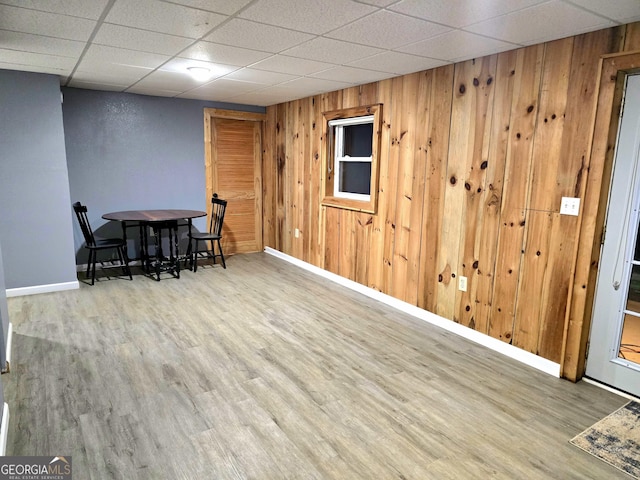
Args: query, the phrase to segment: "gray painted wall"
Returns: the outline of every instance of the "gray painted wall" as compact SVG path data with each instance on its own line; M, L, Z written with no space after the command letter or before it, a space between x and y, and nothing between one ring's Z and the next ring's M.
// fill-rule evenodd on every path
M88 207L90 223L99 236L120 235L119 225L108 225L101 217L103 213L122 210L171 208L205 210L207 206L204 159L204 108L209 107L258 112L264 112L265 108L122 93L63 88L64 101L63 106L69 180L72 203L78 200ZM86 253L82 252L83 237L76 221L74 223L75 246L78 251L77 264L86 262ZM206 229L206 218L193 220L197 229ZM129 236L136 237L137 231L129 229Z
M0 369L4 369L6 367L7 353L6 347L7 347L8 334L9 320L5 281L2 253L2 249L0 247L0 321L1 325L0 332ZM0 408L3 400L0 397Z
M68 175L65 149L59 80L57 76L5 70L0 70L0 243L2 243L6 289L73 282L77 280L75 268Z

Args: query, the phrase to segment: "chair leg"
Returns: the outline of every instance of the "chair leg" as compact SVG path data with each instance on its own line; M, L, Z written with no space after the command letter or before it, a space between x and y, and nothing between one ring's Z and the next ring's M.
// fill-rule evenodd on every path
M95 282L96 272L97 252L98 251L93 250L92 253L93 253L92 260L92 278L91 285L93 286Z
M192 258L193 272L195 273L197 270L197 263L198 257L197 259L198 250L198 246L199 242L198 239L195 239L195 248L192 252Z
M91 270L92 260L93 250L89 250L89 256L87 262L87 268L85 274L85 279L89 279L90 272Z
M220 239L217 240L218 247L219 253L220 251L220 255L222 262L223 268L226 269L226 265L222 249L220 241Z
M122 265L123 272L124 274L129 276L131 281L132 280L132 276L131 271L128 264L128 259L126 253L126 252L123 247L119 247L117 248L119 257Z

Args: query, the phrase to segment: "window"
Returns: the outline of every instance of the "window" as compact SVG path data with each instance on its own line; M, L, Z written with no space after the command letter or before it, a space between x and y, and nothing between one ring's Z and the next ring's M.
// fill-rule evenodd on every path
M325 113L325 141L324 158L325 168L323 205L345 208L375 213L378 184L377 162L379 155L380 123L380 105L376 105Z

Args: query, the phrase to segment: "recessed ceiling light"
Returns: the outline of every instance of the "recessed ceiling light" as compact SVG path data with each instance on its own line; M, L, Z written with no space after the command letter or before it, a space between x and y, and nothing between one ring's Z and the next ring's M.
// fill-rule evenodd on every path
M188 67L187 69L189 73L195 80L200 81L204 81L208 80L212 77L212 73L210 69L205 67Z

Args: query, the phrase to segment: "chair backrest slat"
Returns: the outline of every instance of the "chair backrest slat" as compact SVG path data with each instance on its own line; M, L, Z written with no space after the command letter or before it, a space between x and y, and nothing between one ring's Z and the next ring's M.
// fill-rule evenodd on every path
M75 202L73 206L75 212L79 223L87 246L95 246L95 240L94 235L89 222L87 212L87 207L82 205L80 202Z
M227 203L227 201L219 198L215 193L212 198L212 210L210 222L209 233L222 236L222 230L223 224Z

